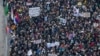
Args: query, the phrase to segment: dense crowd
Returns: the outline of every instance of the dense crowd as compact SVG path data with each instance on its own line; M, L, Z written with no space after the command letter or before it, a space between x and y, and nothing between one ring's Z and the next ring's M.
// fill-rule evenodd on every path
M51 56L49 55L56 56L99 56L100 54L100 31L94 26L99 24L96 23L99 23L99 20L96 19L99 14L100 16L100 0L10 0L9 2L8 0L9 17L8 21L8 25L10 29L9 32L10 32L12 36L11 35L10 46L11 50L10 51L10 56ZM31 7L40 7L41 11L39 16L35 17L30 17L28 12L29 8L33 8ZM84 13L82 12L89 12L90 14L91 15L80 16L80 13Z

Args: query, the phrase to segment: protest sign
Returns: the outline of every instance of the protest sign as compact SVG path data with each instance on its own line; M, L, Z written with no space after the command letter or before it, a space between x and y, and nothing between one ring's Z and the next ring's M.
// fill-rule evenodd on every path
M40 15L40 7L32 7L34 8L29 8L29 16L32 17L36 17Z
M28 56L31 56L32 54L32 50L30 49L27 53Z
M90 17L90 12L85 12L81 13L81 16L84 17Z
M74 8L73 13L74 11L74 16L79 16L80 12L79 14L79 9L75 7Z
M60 44L60 42L56 42L52 43L47 43L47 46L48 48L51 47L59 46Z
M57 56L57 54L49 53L48 56Z
M38 44L42 43L42 40L40 39L36 40L34 40L34 44Z

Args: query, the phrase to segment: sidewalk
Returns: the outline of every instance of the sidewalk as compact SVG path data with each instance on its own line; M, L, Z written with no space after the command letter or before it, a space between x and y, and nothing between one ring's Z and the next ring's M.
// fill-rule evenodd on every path
M5 20L4 13L2 5L2 0L0 0L0 56L7 56L7 47L8 49L7 44L7 40L6 36L7 36L5 32L6 21Z

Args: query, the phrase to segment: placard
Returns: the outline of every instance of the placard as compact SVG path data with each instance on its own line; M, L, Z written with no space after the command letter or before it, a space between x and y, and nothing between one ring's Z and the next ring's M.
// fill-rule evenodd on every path
M31 56L32 54L32 50L31 49L27 52L27 56Z
M49 52L48 56L57 56L57 54L55 54L51 53L51 55Z
M52 43L47 43L47 46L48 48L51 47L59 46L60 44L60 42L56 42Z
M27 7L28 6L32 5L32 3L30 3L26 2Z
M40 15L40 7L32 7L34 8L29 8L29 16L32 17L36 17Z
M90 17L90 12L85 12L81 13L81 16L84 17Z
M38 44L42 43L42 40L40 39L36 40L34 40L34 44Z

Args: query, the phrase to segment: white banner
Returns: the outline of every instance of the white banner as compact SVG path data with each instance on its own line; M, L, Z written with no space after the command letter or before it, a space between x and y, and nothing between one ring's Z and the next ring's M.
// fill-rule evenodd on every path
M57 56L57 54L55 54L51 53L51 55L49 52L48 56Z
M32 54L32 50L31 49L27 52L27 56L31 56Z
M60 44L60 42L56 42L52 43L47 43L47 46L48 48L51 47L59 46Z
M40 7L32 7L34 8L29 8L29 16L32 17L36 17L40 15Z
M38 44L42 43L42 40L40 39L36 40L34 40L34 44Z
M90 17L90 12L85 12L81 13L81 16L84 17Z
M32 5L32 3L30 3L26 2L27 7L28 6Z

